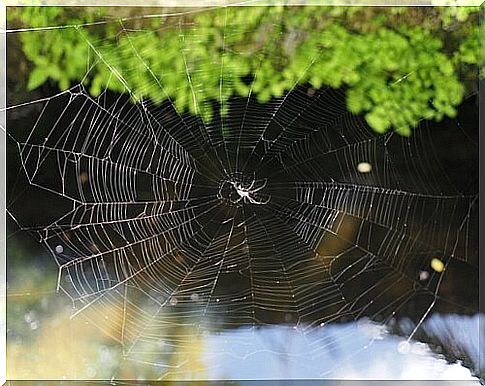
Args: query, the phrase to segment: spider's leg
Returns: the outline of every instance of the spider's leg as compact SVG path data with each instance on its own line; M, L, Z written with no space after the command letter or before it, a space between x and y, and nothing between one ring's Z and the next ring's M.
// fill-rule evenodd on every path
M239 203L244 197L245 196L240 196L240 197L233 201L234 200L229 200L234 204Z
M262 205L266 204L270 201L270 197L268 195L268 198L264 201L259 201L248 196L249 199L251 203L258 205Z
M254 189L253 192L257 192L261 190L265 187L267 183L267 179L265 179L262 185Z
M218 193L218 197L221 198L223 197L222 194L223 185L222 184L219 188Z

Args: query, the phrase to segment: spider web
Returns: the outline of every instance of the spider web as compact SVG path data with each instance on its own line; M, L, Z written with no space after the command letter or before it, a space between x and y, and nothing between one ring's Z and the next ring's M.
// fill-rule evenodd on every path
M317 334L329 324L368 318L382 328L399 315L412 313L418 323L409 340L431 312L474 309L476 300L449 291L448 277L457 277L476 266L476 247L470 244L478 197L453 183L433 147L437 137L424 123L409 138L390 133L378 136L361 118L346 111L344 91L324 87L317 90L299 80L281 97L262 104L251 93L268 54L269 43L257 52L261 65L246 81L250 89L248 97L224 97L237 78L238 69L225 66L226 44L216 58L220 72L215 74L189 62L186 54L199 36L198 25L181 21L161 27L179 30L185 67L161 75L143 59L148 54L137 46L137 36L151 33L154 27L138 25L134 36L127 20L119 24L120 34L130 36L114 55L103 55L104 40L87 42L93 56L87 60L86 79L99 66L109 67L110 77L124 85L124 94L115 94L105 89L96 97L91 96L82 82L52 96L8 107L9 115L26 111L33 116L29 132L9 136L19 155L23 173L37 194L36 200L56 203L32 222L17 215L18 201L13 200L9 212L23 228L36 232L59 264L58 288L72 299L75 313L87 316L122 344L124 353L132 359L161 366L184 377L179 363L170 363L169 355L206 334L240 328L252 332L266 325L287 325L303 337L315 359L337 344L349 344L354 338L351 332L328 339ZM183 75L190 86L195 110L214 109L213 119L206 120L177 109L163 83L166 77ZM142 69L151 75L145 89L157 89L168 98L160 103L138 98L132 84ZM257 336L249 334L239 341L230 340L227 351L210 355L230 355L232 345L244 346L248 356L255 351ZM211 82L218 81L219 100L203 99L204 81ZM237 23L226 18L223 40L238 33ZM138 67L122 71L118 61L128 56L137 59ZM319 59L318 54L301 67L301 79ZM441 272L429 268L432 258L439 258L446 268ZM106 309L115 310L120 317L107 320ZM87 26L53 26L77 30L80 35ZM359 163L372 166L368 172L358 172ZM217 16L227 16L225 9L216 9ZM248 55L244 48L230 55Z

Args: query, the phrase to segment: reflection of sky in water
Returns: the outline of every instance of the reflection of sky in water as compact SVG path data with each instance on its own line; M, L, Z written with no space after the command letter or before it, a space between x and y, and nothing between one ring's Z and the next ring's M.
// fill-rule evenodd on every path
M369 322L343 324L326 326L320 330L305 335L292 328L277 326L262 328L254 331L246 330L229 331L207 339L205 357L208 368L209 378L254 379L329 378L352 379L413 379L468 380L475 379L468 369L458 364L450 364L435 354L424 343L412 342L407 346L403 338L387 334L381 327ZM478 315L473 318L452 316L445 319L454 324L457 334L455 339L460 339L473 345L470 349L478 356L478 341L469 337L474 332L478 333ZM429 321L436 328L443 319L439 316L434 316Z
M15 279L9 289L8 371L11 378L36 379L94 379L138 379L272 379L334 378L345 379L426 379L473 380L470 370L458 363L450 364L423 343L404 344L405 338L387 333L382 326L363 320L357 323L331 324L306 330L277 325L251 329L226 329L219 333L196 335L197 324L183 326L175 335L184 337L179 345L168 342L162 347L158 357L151 357L159 366L143 363L144 357L135 355L123 358L120 344L104 334L81 314L71 320L71 304L65 297L54 294L52 290L54 280L49 280L42 288L46 273L43 269L15 269ZM484 358L479 358L479 316L434 315L425 321L421 328L429 335L435 336L447 346L457 347L469 357L477 368L485 368ZM400 331L407 337L415 326L404 321L400 323ZM112 326L117 314L107 309L107 325ZM42 268L47 269L50 264L46 263Z
M457 384L463 385L462 380L476 380L467 368L458 363L450 364L442 356L435 353L424 343L412 342L406 346L405 338L390 334L381 326L365 320L343 324L330 324L304 332L300 329L279 325L250 329L228 329L218 333L196 335L196 323L181 330L185 343L174 345L168 342L160 345L159 366L143 362L143 355L131 355L128 359L122 357L120 345L105 335L80 315L71 320L69 307L59 306L58 299L48 296L39 301L39 309L21 314L15 305L10 308L9 339L9 369L10 377L29 379L55 378L98 379L185 379L410 379L461 380ZM444 343L462 348L477 365L479 361L478 336L479 316L434 315L422 325L425 330L441 338ZM55 307L46 313L39 312L48 303ZM405 332L412 327L404 324L401 330Z

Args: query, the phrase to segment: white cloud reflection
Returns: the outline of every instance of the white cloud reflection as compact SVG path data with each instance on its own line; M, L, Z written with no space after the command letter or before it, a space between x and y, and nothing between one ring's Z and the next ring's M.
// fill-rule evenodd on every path
M274 326L255 329L240 329L209 336L205 343L205 360L210 379L319 379L323 378L344 379L385 379L408 380L469 380L479 382L471 373L469 369L458 363L450 364L444 358L431 351L427 344L411 341L407 346L404 338L389 334L380 326L365 320L366 322L328 325L306 333L300 329L284 326ZM478 316L474 318L462 317L453 321L460 324L456 331L465 331L473 336L473 332L478 332ZM429 322L437 328L439 316L433 316Z

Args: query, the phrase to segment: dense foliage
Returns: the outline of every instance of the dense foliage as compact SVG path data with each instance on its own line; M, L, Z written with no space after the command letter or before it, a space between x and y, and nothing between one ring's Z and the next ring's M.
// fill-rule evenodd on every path
M70 26L66 28L30 31L19 34L25 55L33 64L27 88L34 89L50 79L64 89L81 80L94 96L106 89L124 93L128 87L134 99L149 98L158 103L170 97L179 110L185 110L209 120L214 112L214 101L220 102L223 113L228 99L233 95L248 96L251 92L261 103L278 97L298 83L307 83L316 88L326 86L347 88L347 106L352 112L362 114L377 133L393 129L408 136L417 122L423 119L441 120L444 116L453 117L466 92L463 79L477 77L478 51L478 8L467 7L455 8L287 7L238 7L188 13L179 17L133 18L128 8L113 16L109 8L27 8L9 9L8 19L11 27ZM116 20L99 24L93 22L116 16Z

